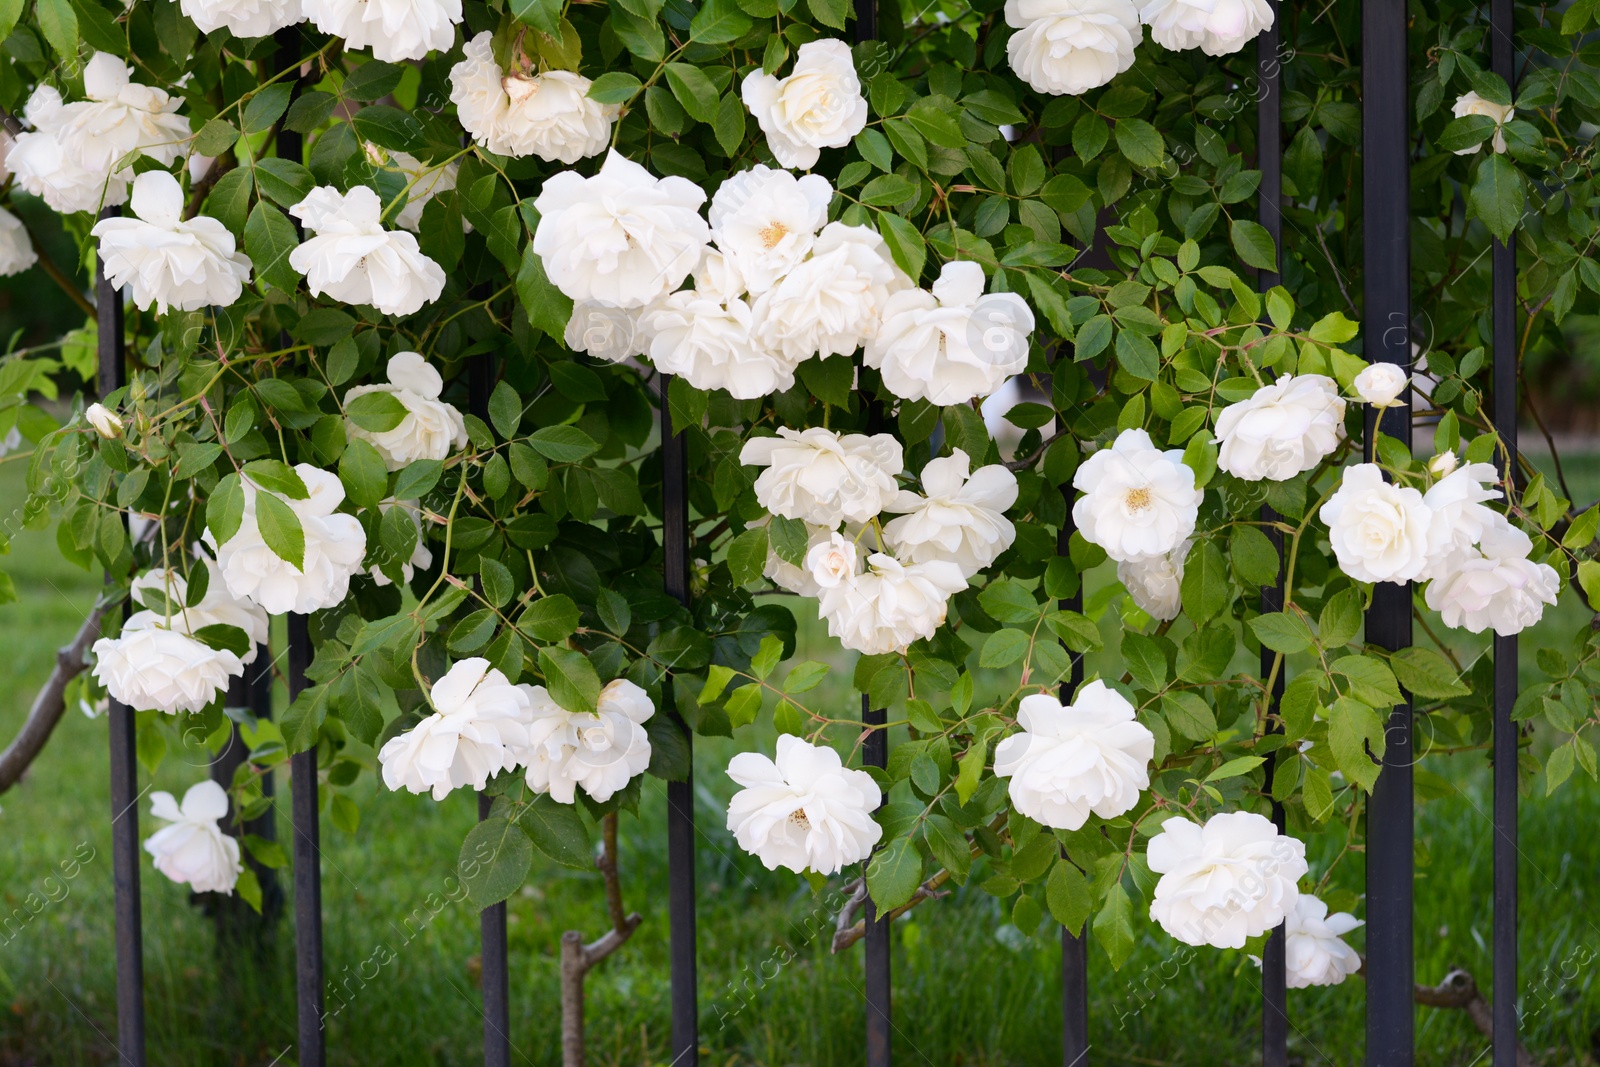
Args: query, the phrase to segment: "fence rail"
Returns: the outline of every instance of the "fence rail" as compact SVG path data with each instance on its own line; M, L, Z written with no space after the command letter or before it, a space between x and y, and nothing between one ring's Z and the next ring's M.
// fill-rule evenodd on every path
M1367 359L1412 368L1409 256L1409 111L1405 0L1366 0L1363 9L1363 142L1364 352ZM1382 965L1367 968L1367 1063L1373 1067L1405 1067L1414 1059L1412 709L1408 700L1390 713L1383 767L1367 808L1367 953ZM1517 638L1494 640L1494 797L1493 1067L1515 1067L1517 1056L1517 726L1510 717L1517 693ZM109 716L119 1052L125 1065L146 1064L140 895L137 768L133 711L113 700ZM317 757L314 748L290 759L299 1067L321 1067L326 1058ZM695 910L695 828L691 779L667 784L672 1037L673 1067L695 1067L699 1053ZM1493 246L1493 418L1505 447L1498 461L1509 486L1517 462L1516 255L1514 240ZM665 591L688 607L690 567L686 436L672 431L668 376L660 376ZM1281 22L1257 43L1259 220L1281 246ZM486 908L481 919L484 1008L484 1061L487 1067L509 1067L511 1050L505 908ZM892 1051L890 925L866 902L866 1057L869 1067L889 1067ZM1069 1067L1090 1063L1088 929L1080 937L1062 930L1062 1061ZM1289 1062L1283 927L1268 940L1262 971L1262 1060L1265 1067L1282 1067ZM121 298L96 268L100 393L105 396L125 384ZM1367 640L1392 651L1411 644L1411 587L1379 583L1366 618ZM1490 0L1490 69L1514 86L1512 0ZM312 649L306 616L288 619L287 671L291 700L304 688ZM887 764L886 714L863 697L864 761L879 768ZM1409 407L1367 416L1365 450L1371 459L1378 431L1409 441ZM875 0L856 0L856 41L877 37ZM279 36L279 65L299 61L298 33L292 29ZM281 130L276 151L291 160L302 156L300 135ZM487 397L489 376L487 364L472 369L474 409ZM1071 487L1056 552L1067 556L1072 531ZM1280 585L1262 589L1262 611L1282 606ZM1064 701L1083 679L1082 657L1074 657ZM1082 584L1060 607L1082 610ZM1277 284L1277 274L1262 272L1261 289ZM479 818L487 817L488 798L480 798Z

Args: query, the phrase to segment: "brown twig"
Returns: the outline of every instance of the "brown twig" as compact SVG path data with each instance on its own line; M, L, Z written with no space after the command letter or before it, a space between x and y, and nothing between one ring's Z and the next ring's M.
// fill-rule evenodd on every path
M15 785L45 745L65 711L65 690L69 682L86 668L85 655L90 644L100 636L100 626L106 605L97 603L72 641L58 650L55 664L49 677L35 698L26 720L16 737L0 756L0 794Z
M1014 472L1020 472L1030 467L1041 458L1051 445L1061 438L1070 434L1070 429L1062 428L1040 442L1039 446L1027 457L1014 459L1005 463L1006 468Z
M1491 1007L1482 995L1471 975L1461 968L1455 968L1436 986L1430 987L1419 983L1415 985L1414 999L1418 1003L1435 1008L1464 1010L1483 1037L1493 1039L1493 1019ZM1537 1060L1518 1042L1516 1061L1517 1067L1539 1067Z
M642 922L642 915L625 912L617 866L617 815L611 812L602 819L603 848L595 864L603 876L612 928L596 941L585 945L580 931L570 930L562 934L561 945L562 1067L583 1067L585 1056L584 1021L584 982L587 972L623 945Z

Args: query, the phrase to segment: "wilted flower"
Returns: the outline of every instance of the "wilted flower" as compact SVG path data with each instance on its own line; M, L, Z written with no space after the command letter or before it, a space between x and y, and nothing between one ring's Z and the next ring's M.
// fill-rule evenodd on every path
M589 99L590 80L574 72L553 69L537 75L517 70L507 75L493 58L493 34L484 30L464 45L465 58L450 70L451 96L462 126L476 142L495 154L516 157L531 155L569 165L607 149L619 108Z

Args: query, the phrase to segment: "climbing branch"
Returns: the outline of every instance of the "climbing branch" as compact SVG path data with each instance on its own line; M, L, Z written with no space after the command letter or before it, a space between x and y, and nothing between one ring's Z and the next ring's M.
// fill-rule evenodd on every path
M18 781L45 745L65 710L65 691L68 683L86 668L85 655L91 643L100 636L100 626L106 605L97 602L73 640L57 651L55 664L49 677L36 696L24 724L14 740L0 755L0 793L4 793Z
M562 1067L583 1067L585 1056L584 1020L584 981L588 971L622 946L642 922L642 916L637 913L627 913L624 907L617 864L617 815L611 812L602 821L602 851L596 862L604 880L607 901L612 927L596 941L585 944L580 931L570 930L562 934L561 945Z

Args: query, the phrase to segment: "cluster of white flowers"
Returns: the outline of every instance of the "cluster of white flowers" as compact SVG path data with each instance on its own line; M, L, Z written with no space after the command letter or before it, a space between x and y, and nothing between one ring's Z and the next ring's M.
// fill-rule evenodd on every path
M1264 0L1147 0L1140 6L1133 0L1007 0L1004 10L1005 22L1018 31L1008 40L1007 51L1012 69L1037 92L1055 95L1078 95L1107 83L1134 63L1135 50L1142 38L1141 22L1150 27L1152 40L1170 50L1200 49L1212 57L1234 53L1274 24L1273 6Z
M228 816L228 793L215 781L205 780L192 786L186 791L180 806L172 794L161 790L151 793L151 815L169 824L150 836L144 843L144 850L152 856L155 869L175 883L189 885L194 892L232 893L243 868L238 840L221 830L220 821Z
M534 204L541 217L532 242L550 280L575 303L563 336L569 348L617 363L646 354L657 368L702 389L724 389L737 399L755 399L793 387L796 368L805 360L864 351L865 364L880 371L886 387L897 396L949 405L988 395L1026 367L1034 314L1015 293L984 294L985 274L975 262L947 262L931 291L920 290L895 263L883 238L871 228L826 220L834 190L825 178L756 165L727 179L711 199L708 222L698 214L706 193L682 177L655 178L642 166L612 152L592 178L565 171L548 179Z
M378 753L384 782L391 789L430 794L438 801L463 785L481 791L493 775L523 766L528 787L567 805L575 802L578 786L598 802L606 801L649 766L652 748L643 725L656 711L646 691L628 679L614 679L601 690L595 713L574 713L558 705L543 686L515 685L482 657L457 661L433 686L430 696L435 711L410 730L390 739Z
M572 71L552 70L536 75L525 69L506 73L493 56L493 33L484 30L464 45L465 58L450 70L451 100L456 104L459 121L473 140L495 154L514 157L533 155L548 162L558 161L568 165L606 150L620 109L617 105L603 105L589 98L590 80Z
M258 646L268 641L268 614L253 603L235 598L224 584L210 560L200 555L192 565L205 568L209 580L197 605L185 607L189 584L182 574L166 569L151 570L133 581L131 594L144 606L126 619L119 637L98 639L91 648L96 658L94 675L112 698L138 711L154 710L174 714L204 710L256 658ZM197 630L214 625L235 626L244 633L249 645L243 655L213 647L194 635Z
M1010 469L998 464L971 471L969 458L961 449L930 461L921 472L923 493L900 489L898 479L903 470L902 446L890 435L839 434L815 426L804 431L782 428L775 437L754 437L741 449L741 463L765 468L753 485L758 500L771 514L807 523L810 542L803 566L792 566L770 550L766 574L793 592L816 597L830 631L845 647L871 654L903 650L916 640L931 637L947 616L948 600L1013 543L1016 530L1003 513L1017 501L1018 484ZM875 536L879 551L861 551L859 541ZM883 512L900 516L880 527Z

